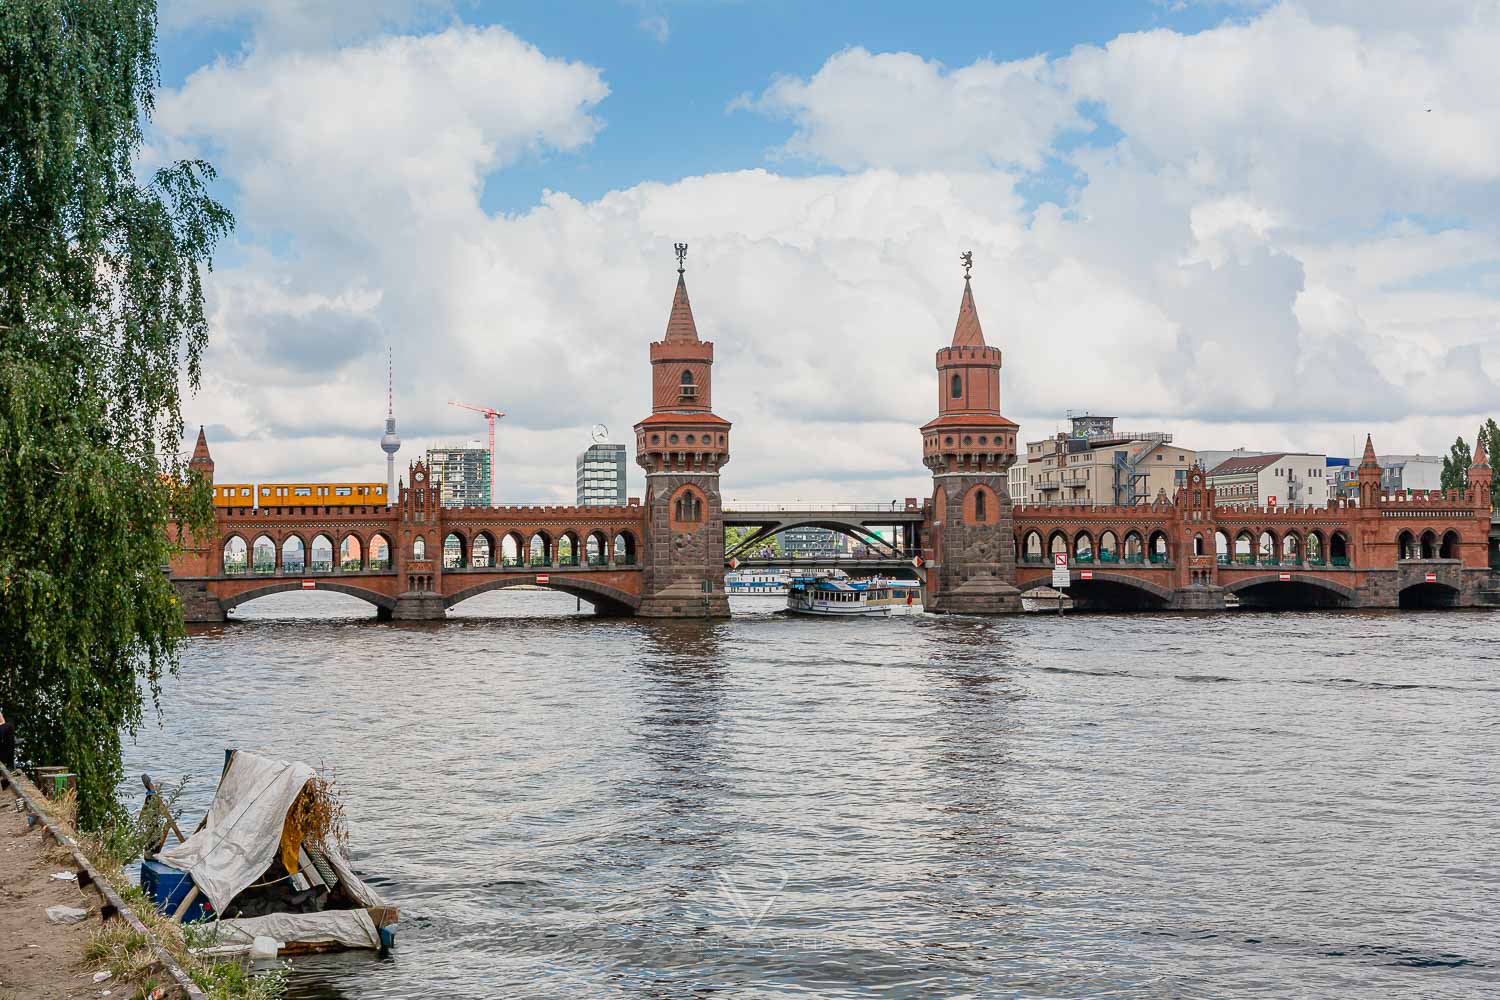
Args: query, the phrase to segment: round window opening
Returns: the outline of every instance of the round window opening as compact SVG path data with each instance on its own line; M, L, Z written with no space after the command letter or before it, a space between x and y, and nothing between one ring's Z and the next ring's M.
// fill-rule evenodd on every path
M988 445L988 438L985 436L981 436L979 439L979 445Z
M954 442L952 436L945 436L944 443L951 446Z
M651 444L660 444L660 434L653 434L651 437Z
M675 434L671 434L668 439L669 443L674 444L678 442L678 436Z
M971 436L966 435L963 439L963 444L968 445L972 444L972 440Z
M691 444L695 442L695 436L692 434L688 434L686 437L686 443Z

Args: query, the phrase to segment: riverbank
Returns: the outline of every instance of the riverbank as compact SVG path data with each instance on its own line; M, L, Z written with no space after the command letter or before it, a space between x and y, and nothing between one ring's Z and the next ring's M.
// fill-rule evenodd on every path
M10 809L8 798L0 812L0 1000L20 1000L31 997L64 998L98 996L104 987L93 984L94 967L85 959L97 921L63 925L48 921L47 907L65 906L88 910L95 902L73 881L52 880L51 874L69 870L66 853L28 826L25 813Z

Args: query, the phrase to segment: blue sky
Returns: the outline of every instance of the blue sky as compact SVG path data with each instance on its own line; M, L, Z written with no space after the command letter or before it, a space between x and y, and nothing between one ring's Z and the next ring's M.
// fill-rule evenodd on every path
M1135 427L1169 430L1187 447L1338 451L1370 431L1386 452L1440 451L1497 407L1500 348L1500 108L1484 95L1500 91L1500 9L1477 0L1322 0L1009 2L933 8L901 3L470 3L439 0L165 0L153 156L209 157L240 223L208 285L213 327L205 386L188 415L208 425L222 466L240 476L367 475L378 469L385 349L395 351L397 412L409 451L480 433L449 397L500 406L502 493L519 499L566 499L574 454L601 421L622 441L648 405L645 349L664 323L673 279L672 242L690 241L689 282L701 331L718 344L714 406L737 426L729 496L910 496L925 489L914 432L932 411L931 351L951 336L961 250L976 250L975 293L988 337L1005 351L1004 407L1028 439L1050 434L1068 409L1115 413Z
M834 51L860 46L873 52L911 51L954 67L985 58L1006 62L1046 53L1063 54L1079 44L1102 45L1122 33L1162 28L1191 33L1247 14L1236 6L1212 4L1168 5L1152 0L1014 0L933 8L914 3L826 2L598 2L475 2L417 15L405 26L410 30L437 29L456 17L471 25L501 25L552 56L581 60L602 69L611 94L599 107L608 124L591 146L577 153L537 155L489 179L482 204L491 212L525 212L549 187L589 199L644 181L672 182L688 176L767 165L789 174L811 174L818 166L774 155L791 131L789 123L730 106L739 96L759 92L776 75L812 75ZM237 56L251 41L252 19L241 17L228 24L202 24L167 33L162 50L163 84L175 88L202 65ZM1059 170L1042 189L1048 194L1060 192L1071 172Z

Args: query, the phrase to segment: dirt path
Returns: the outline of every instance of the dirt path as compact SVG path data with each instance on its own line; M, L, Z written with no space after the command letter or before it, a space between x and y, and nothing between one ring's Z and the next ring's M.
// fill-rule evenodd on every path
M99 997L112 983L93 984L93 971L83 963L84 950L99 922L96 914L79 924L63 926L48 922L46 908L55 904L97 910L97 896L80 890L75 882L52 881L50 873L73 870L50 839L45 845L38 830L27 831L25 814L13 810L11 792L0 793L0 1000L18 1000ZM128 992L115 991L112 996L129 996Z

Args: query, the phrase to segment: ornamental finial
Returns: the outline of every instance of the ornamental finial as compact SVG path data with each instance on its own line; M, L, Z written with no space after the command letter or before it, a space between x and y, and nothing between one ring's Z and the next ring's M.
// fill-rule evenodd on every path
M966 251L960 255L960 259L965 271L964 277L967 282L970 278L970 272L973 266L973 251Z
M674 243L676 255L679 263L678 271L679 275L683 274L685 270L685 259L689 245L685 243Z

